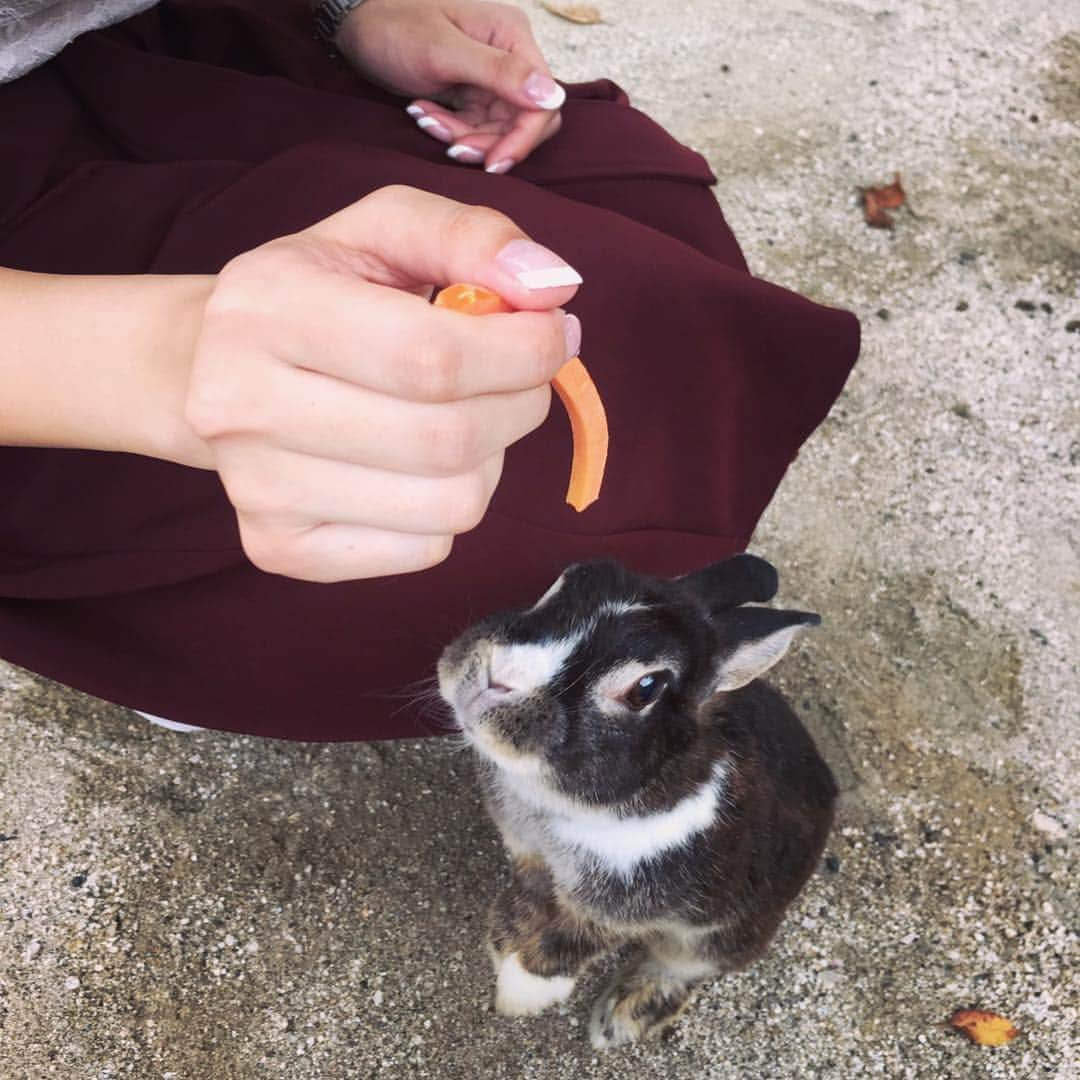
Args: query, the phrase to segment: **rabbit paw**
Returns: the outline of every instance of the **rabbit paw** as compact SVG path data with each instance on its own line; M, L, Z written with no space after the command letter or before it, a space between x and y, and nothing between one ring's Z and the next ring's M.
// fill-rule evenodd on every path
M590 1022L590 1042L595 1049L603 1049L656 1037L675 1021L689 1000L690 990L686 985L675 980L661 979L626 978L617 980L594 1006Z
M513 952L501 959L498 968L496 990L496 1011L506 1016L523 1016L538 1014L551 1005L566 1000L574 990L575 978L568 976L543 977L529 972L521 965L519 953Z

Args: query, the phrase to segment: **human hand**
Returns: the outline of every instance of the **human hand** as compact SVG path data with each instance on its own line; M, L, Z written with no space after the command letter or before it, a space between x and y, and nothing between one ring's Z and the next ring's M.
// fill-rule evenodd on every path
M516 6L479 0L366 0L347 15L336 37L337 48L361 74L395 93L414 99L407 110L427 134L449 145L448 155L465 164L485 164L486 172L506 172L559 130L565 93L556 83L532 35L527 16Z
M504 215L405 187L388 186L301 232L279 238L234 258L220 273L204 311L190 376L185 420L210 449L228 496L236 509L244 551L255 565L268 572L323 582L409 572L429 567L447 558L455 535L479 524L500 476L505 448L543 422L550 404L549 380L580 344L580 325L556 306L571 298L580 279L557 255L533 243ZM519 311L477 318L428 304L431 284L471 281L499 292Z

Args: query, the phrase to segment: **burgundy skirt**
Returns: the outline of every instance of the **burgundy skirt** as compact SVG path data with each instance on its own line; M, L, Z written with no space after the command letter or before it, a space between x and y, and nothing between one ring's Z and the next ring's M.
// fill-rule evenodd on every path
M562 502L571 458L568 423L557 403L543 427L508 450L501 484L481 526L457 539L448 561L423 573L328 585L262 574L244 559L233 514L216 474L123 454L0 447L0 657L103 698L178 721L234 731L295 739L344 740L416 736L436 729L407 695L433 668L441 646L473 620L502 607L531 603L570 561L609 555L650 574L678 574L743 549L786 468L835 400L858 354L859 326L851 314L821 306L752 276L709 188L716 181L704 160L631 107L622 90L606 81L568 87L563 130L506 177L455 164L405 115L404 102L366 83L313 39L305 5L264 0L167 0L157 7L107 30L84 35L52 61L0 90L0 265L33 271L102 274L214 272L237 253L311 224L385 184L405 184L502 211L581 271L586 283L569 307L583 319L585 357L610 414L611 452L602 498L581 515Z

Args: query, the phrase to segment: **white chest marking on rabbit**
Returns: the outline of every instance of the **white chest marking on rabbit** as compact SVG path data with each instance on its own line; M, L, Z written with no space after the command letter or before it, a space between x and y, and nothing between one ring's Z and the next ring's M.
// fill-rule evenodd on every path
M571 891L585 871L583 857L602 870L630 878L638 864L686 842L715 822L721 810L729 767L725 761L715 764L711 777L699 789L667 811L620 818L608 811L585 808L554 791L537 776L515 775L510 783L499 782L493 811L506 839L507 834L513 837L513 847L523 852L541 853L562 885Z
M556 838L595 857L603 868L625 877L631 876L639 863L653 858L688 841L691 837L709 827L716 819L728 770L726 761L714 766L712 776L695 793L683 799L669 810L647 815L637 815L619 818L607 813L595 812L551 818L551 831Z

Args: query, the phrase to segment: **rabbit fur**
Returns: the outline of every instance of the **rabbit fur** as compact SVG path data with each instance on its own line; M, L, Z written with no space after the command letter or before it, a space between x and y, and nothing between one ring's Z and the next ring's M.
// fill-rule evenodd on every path
M531 607L485 618L445 648L438 665L440 691L476 752L488 807L512 861L512 881L492 906L488 942L496 972L496 1008L506 1015L534 1014L568 997L582 968L605 953L629 945L632 953L593 1008L589 1038L598 1049L655 1036L674 1022L701 980L747 965L760 955L819 860L831 824L837 790L831 773L790 705L758 677L782 657L798 631L821 621L815 614L762 607L776 593L777 573L766 561L746 553L671 581L639 575L610 560L575 564Z

